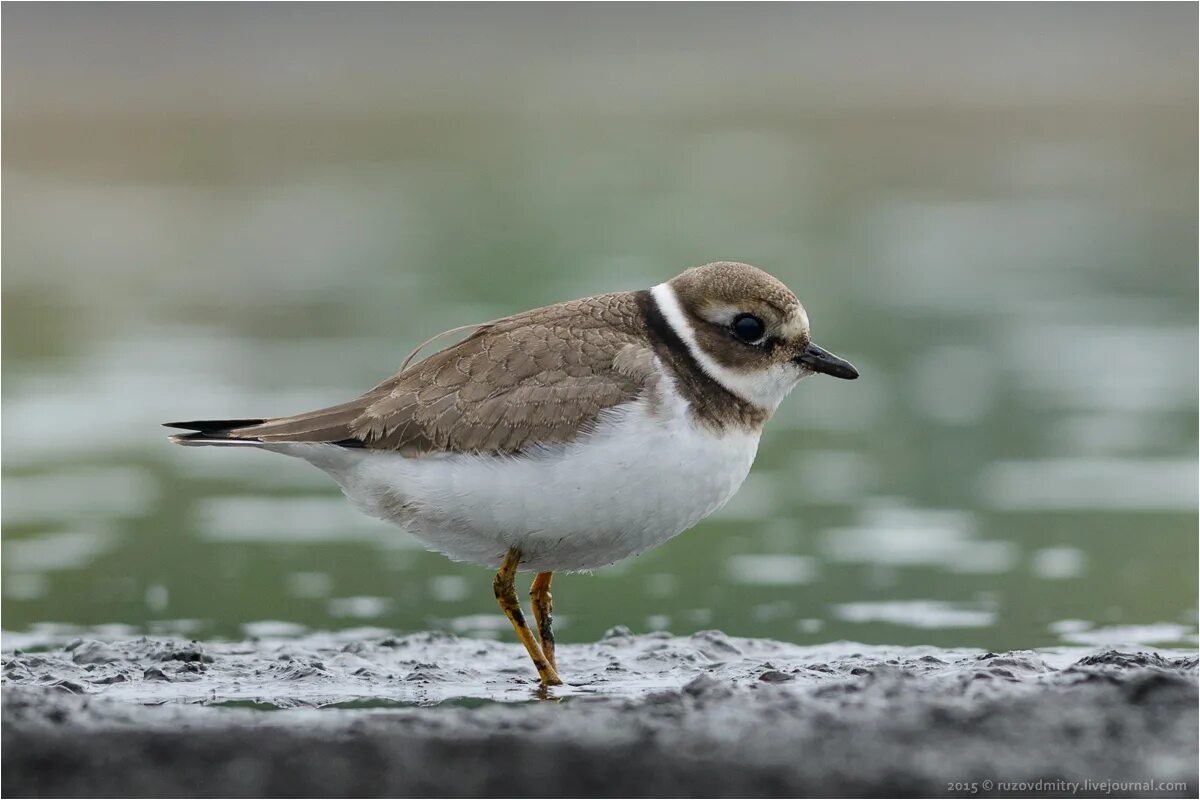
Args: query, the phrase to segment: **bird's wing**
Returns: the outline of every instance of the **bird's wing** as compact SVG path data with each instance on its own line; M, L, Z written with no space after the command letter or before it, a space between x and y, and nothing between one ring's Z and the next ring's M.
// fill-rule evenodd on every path
M272 419L226 432L230 438L265 442L330 442L419 456L437 452L496 454L521 452L532 447L569 443L592 428L602 411L640 397L656 380L655 356L642 334L642 318L633 294L619 294L574 301L538 309L486 324L467 338L410 367L350 403L294 416Z

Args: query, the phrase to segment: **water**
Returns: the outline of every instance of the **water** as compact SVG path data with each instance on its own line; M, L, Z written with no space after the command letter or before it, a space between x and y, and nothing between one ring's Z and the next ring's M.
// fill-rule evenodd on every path
M404 535L357 514L315 468L266 454L173 448L157 424L168 419L284 414L344 400L390 374L413 346L435 331L566 298L651 285L690 265L728 257L764 266L793 287L808 307L818 341L859 365L861 381L808 380L769 425L751 478L726 510L664 547L590 576L563 576L554 584L561 640L592 641L613 625L686 634L710 628L807 644L835 641L1002 649L1074 644L1196 646L1197 401L1195 45L1174 35L1181 9L1041 20L1048 47L1081 54L1073 67L1030 61L1024 84L1008 68L1006 34L980 17L954 22L981 49L959 74L898 75L868 45L890 29L877 21L855 35L852 12L809 11L849 37L847 53L793 53L788 36L810 37L799 12L760 11L735 21L714 11L704 30L738 33L700 58L665 21L642 18L643 58L616 47L630 23L599 24L581 55L560 40L531 67L489 48L495 70L412 69L413 50L383 48L367 16L330 23L330 42L300 56L286 44L318 23L303 14L261 23L282 26L274 46L250 47L227 28L212 54L195 44L228 10L190 21L182 55L160 53L162 39L129 39L118 11L6 10L3 378L3 624L6 631L42 633L103 625L102 632L234 637L367 628L399 632L431 629L510 639L484 571L425 553ZM1095 65L1107 44L1116 35L1145 80L1123 83ZM78 60L51 71L43 59L86 21L95 35L76 41ZM749 38L768 29L761 62L740 59ZM310 79L337 55L348 65L327 82ZM135 56L152 51L165 66L149 76ZM469 61L471 36L444 45ZM155 11L145 24L173 30L171 18ZM892 55L915 69L919 46ZM509 42L538 34L505 26Z

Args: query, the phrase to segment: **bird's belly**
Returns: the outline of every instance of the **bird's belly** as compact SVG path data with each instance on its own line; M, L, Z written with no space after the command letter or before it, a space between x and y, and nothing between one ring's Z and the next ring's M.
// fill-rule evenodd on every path
M403 526L430 548L454 559L496 567L510 547L523 553L522 570L586 570L604 566L654 547L693 525L723 505L739 488L753 463L758 441L758 432L716 434L694 424L688 416L657 417L649 406L638 403L624 408L579 442L516 457L448 455L411 459L396 454L363 451L352 468L335 475L347 495L366 512Z

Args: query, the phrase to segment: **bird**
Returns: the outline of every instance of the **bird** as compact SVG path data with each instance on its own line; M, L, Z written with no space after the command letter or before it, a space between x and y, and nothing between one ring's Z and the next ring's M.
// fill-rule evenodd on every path
M553 630L551 584L554 573L589 572L652 549L700 522L732 498L751 470L764 425L799 381L813 374L856 380L856 367L812 342L808 313L792 291L765 270L739 262L716 262L694 267L648 289L604 294L542 307L444 333L471 333L415 363L419 351L445 334L428 339L404 361L398 373L349 402L291 416L164 423L187 432L170 437L180 445L255 448L302 459L325 471L360 510L409 531L426 549L494 570L493 593L545 686L560 685ZM514 586L518 571L534 573L530 593L533 629L527 624Z

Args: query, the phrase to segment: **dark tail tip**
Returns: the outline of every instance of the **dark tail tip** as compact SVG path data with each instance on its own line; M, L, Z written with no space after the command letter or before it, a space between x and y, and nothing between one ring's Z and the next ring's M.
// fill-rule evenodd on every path
M263 419L243 419L239 420L213 420L163 423L165 427L181 429L191 432L170 436L172 442L183 445L257 445L258 439L234 437L230 435L233 431L263 423Z
M265 419L236 419L234 420L212 420L163 423L164 427L175 428L210 435L227 433L236 429L258 425L263 423Z

